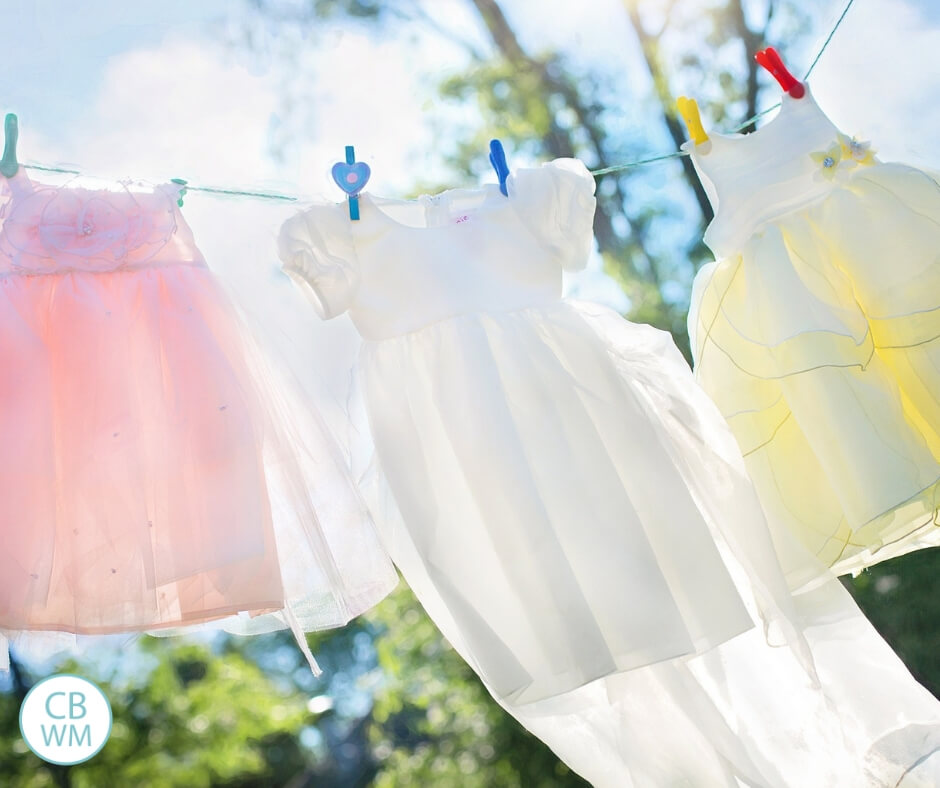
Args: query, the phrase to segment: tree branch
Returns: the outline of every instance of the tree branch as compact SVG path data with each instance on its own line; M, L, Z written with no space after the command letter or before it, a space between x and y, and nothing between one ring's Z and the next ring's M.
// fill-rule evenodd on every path
M601 124L596 121L597 112L585 103L576 87L568 81L557 77L551 71L551 63L534 58L524 50L497 0L471 0L484 23L497 50L515 69L535 74L545 94L559 96L576 117L579 125L586 133L599 168L609 166L606 151L606 135ZM613 217L615 213L623 215L631 234L640 239L637 229L622 207L626 204L626 197L618 179L614 195L607 199L599 199L594 224L594 231L600 251L617 254L633 276L640 276L633 261L623 254L625 244L614 229ZM578 153L570 131L559 126L551 113L548 132L543 139L547 152L554 157L574 157Z
M675 111L675 99L670 90L665 72L661 69L658 38L647 31L641 19L637 5L629 0L624 0L624 5L637 36L646 65L653 83L654 91L660 103L663 122L677 149L686 141L685 133ZM704 222L708 223L714 217L709 199L696 173L690 157L681 157L680 160L685 177L693 191Z

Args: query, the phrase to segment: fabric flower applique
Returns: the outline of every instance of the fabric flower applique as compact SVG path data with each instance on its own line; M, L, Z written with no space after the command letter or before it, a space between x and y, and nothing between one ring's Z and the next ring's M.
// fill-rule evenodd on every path
M862 165L870 165L874 163L874 152L871 148L871 142L861 142L852 137L839 133L838 138L844 156L850 157L856 163Z
M874 153L871 149L869 142L861 142L840 133L834 143L825 150L811 153L810 157L819 165L819 170L816 174L817 179L824 179L832 181L839 177L844 177L848 171L860 165L870 165L874 163Z
M0 253L9 257L16 268L36 272L66 267L78 270L105 271L146 261L166 245L175 230L176 222L167 194L158 189L151 193L133 192L125 187L114 192L88 191L79 188L37 186L32 193L6 206L9 210L3 221L4 232L0 244Z
M816 177L822 177L832 181L843 162L843 150L841 144L837 142L824 151L811 152L810 157L821 167Z

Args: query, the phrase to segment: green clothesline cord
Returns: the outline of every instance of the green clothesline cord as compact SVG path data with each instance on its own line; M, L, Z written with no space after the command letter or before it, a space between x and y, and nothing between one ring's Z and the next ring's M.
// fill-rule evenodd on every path
M293 202L297 201L299 197L269 192L247 191L232 189L194 186L185 183L186 191L197 191L215 194L271 200ZM592 171L590 172L596 177L670 159L680 158L689 154L684 151L676 151L664 154ZM855 1L849 0L826 38L804 77L804 81L809 78ZM760 118L781 106L780 102L756 114L727 133L737 133L751 125ZM78 170L52 167L36 164L24 164L27 168L46 172L81 175Z
M689 155L688 151L676 151L671 153L656 156L624 164L591 171L595 177L669 159L678 158ZM803 81L808 79L823 55L853 4L855 0L849 0L835 23L804 76ZM731 134L739 132L751 125L763 116L779 108L782 103L777 103L759 112L727 132Z
M217 194L264 199L286 201L297 201L299 197L270 192L246 191L234 189L192 186L181 179L173 179L173 182L178 183L188 191L197 191ZM72 169L53 167L35 164L24 164L23 166L30 169L54 173L82 175L80 171Z

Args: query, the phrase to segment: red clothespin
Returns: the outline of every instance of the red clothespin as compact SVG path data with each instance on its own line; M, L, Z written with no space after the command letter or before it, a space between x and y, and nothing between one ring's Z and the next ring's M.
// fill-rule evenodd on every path
M805 86L793 76L785 66L778 52L772 46L755 53L755 61L773 75L780 85L784 92L797 99L802 98L805 94Z

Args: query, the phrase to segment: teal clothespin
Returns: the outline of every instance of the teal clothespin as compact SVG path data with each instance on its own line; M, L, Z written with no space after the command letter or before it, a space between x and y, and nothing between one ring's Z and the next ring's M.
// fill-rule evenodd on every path
M365 162L355 162L354 146L345 146L345 163L339 162L333 165L331 173L334 181L348 196L350 219L356 221L360 219L359 202L358 196L370 178L371 170Z
M183 207L183 198L188 191L186 187L188 182L184 179L178 178L172 178L171 182L180 186L181 187L179 191L178 196L177 204L179 207Z
M19 167L17 160L16 150L18 138L18 123L17 116L12 113L8 113L5 118L4 128L5 138L5 144L2 159L0 159L0 174L8 178L15 176L18 171Z

